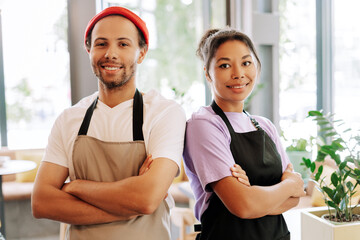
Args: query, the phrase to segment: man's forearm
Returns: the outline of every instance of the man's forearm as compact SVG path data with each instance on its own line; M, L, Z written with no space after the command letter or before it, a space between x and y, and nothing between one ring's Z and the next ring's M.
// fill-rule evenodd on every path
M45 218L63 222L71 224L80 225L85 225L105 223L129 219L134 216L127 216L127 217L115 215L98 208L77 198L58 189L55 189L51 187L46 187L44 186L42 190L38 189L34 193L32 199L32 203L33 213L36 218Z
M128 188L126 183L123 181L127 182L132 181L128 179L116 182L99 182L84 180L76 180L69 183L63 190L87 203L103 210L104 211L113 213L124 217L142 214L140 207L139 201L135 201L138 199L140 200L143 196L134 196L139 192L134 188Z
M177 164L168 159L162 158L154 160L151 168L144 174L140 176L136 176L128 178L115 182L99 182L83 180L76 180L64 186L63 190L72 195L107 212L126 217L136 215L141 215L150 214L155 211L163 199L178 169Z

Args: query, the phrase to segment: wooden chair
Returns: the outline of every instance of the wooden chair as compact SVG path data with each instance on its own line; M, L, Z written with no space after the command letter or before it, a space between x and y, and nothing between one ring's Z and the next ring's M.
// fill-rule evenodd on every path
M176 226L179 227L179 238L176 240L195 240L197 233L193 232L194 231L187 232L187 227L190 227L192 230L195 223L196 223L196 219L194 215L192 209L188 208L175 207L171 209L171 215L170 215L172 223Z

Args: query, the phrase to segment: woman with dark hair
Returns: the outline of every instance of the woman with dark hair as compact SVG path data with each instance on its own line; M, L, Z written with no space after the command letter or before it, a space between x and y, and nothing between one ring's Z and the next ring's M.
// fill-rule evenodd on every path
M282 213L297 205L300 197L305 195L301 174L295 173L282 146L275 126L266 118L259 116L252 116L244 110L244 101L251 93L259 76L261 65L253 44L249 37L237 30L227 29L213 29L206 32L200 42L197 54L203 61L206 79L212 90L214 99L211 106L202 107L188 120L187 125L184 155L185 169L196 199L195 210L195 215L201 223L201 232L196 239L254 239L259 240L290 239L290 234Z

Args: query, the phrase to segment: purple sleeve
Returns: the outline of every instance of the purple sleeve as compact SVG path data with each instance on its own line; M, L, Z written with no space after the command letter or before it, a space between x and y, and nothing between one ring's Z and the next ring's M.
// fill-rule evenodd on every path
M223 179L223 178L231 175L230 167L234 165L235 162L230 150L230 137L228 131L215 121L211 121L211 117L210 120L204 119L196 119L188 122L186 130L186 137L184 153L184 160L190 172L197 176L203 189L207 191L211 191L207 184Z

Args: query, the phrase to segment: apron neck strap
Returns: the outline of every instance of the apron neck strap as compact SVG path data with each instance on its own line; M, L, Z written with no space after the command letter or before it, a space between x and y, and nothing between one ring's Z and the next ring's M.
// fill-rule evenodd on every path
M93 112L96 107L98 101L98 97L96 97L96 98L87 110L78 133L78 136L83 135L87 135L87 133L89 126L91 118L93 114Z
M142 94L136 89L133 102L133 141L139 140L142 141L144 140L142 128L143 124L143 101Z
M256 128L258 129L256 130L262 130L262 129L257 121L248 114L249 113L244 110L242 111L248 116L255 127Z
M220 116L225 123L229 130L231 134L235 132L230 122L221 108L217 105L215 101L213 99L211 106L215 113ZM253 125L254 125L257 130L262 130L262 129L257 121L253 118L244 110L243 111L250 119Z
M144 140L142 129L143 121L143 101L142 94L136 88L135 94L133 100L133 141L140 140ZM98 97L97 97L87 110L84 118L78 133L78 135L87 135L88 130L91 119L91 118L96 107L98 101Z
M220 116L225 123L228 128L231 135L235 133L235 132L230 122L221 108L217 105L215 101L213 99L211 106L215 113Z

